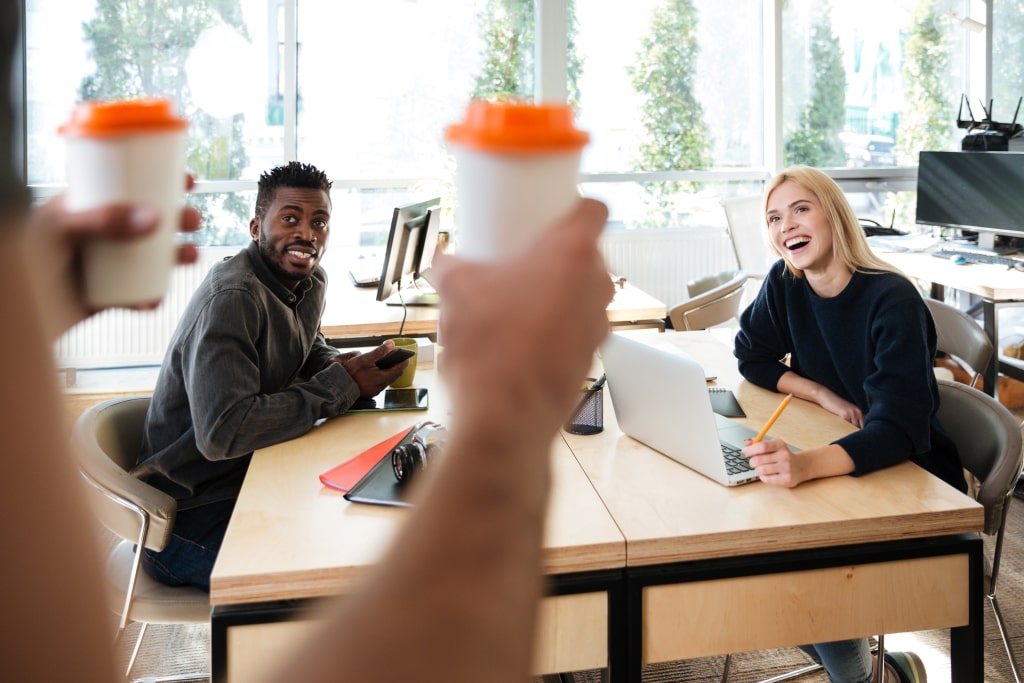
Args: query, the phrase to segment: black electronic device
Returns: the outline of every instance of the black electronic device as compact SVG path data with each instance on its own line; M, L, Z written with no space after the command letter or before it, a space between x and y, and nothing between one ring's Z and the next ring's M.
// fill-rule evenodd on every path
M967 128L968 132L961 141L961 151L1007 151L1009 147L1009 142L1012 137L1024 130L1024 126L1017 121L1022 99L1018 100L1017 106L1013 119L1010 123L1001 123L992 119L992 103L990 99L988 107L980 104L985 117L979 121L975 119L969 103L966 96L962 96L957 121L958 128ZM962 119L963 109L965 102L967 106L969 119Z
M440 301L426 279L436 247L440 221L440 198L429 200L394 208L376 299L391 305L437 305Z
M414 356L416 352L411 349L404 347L396 347L383 357L377 360L375 364L378 369L389 369Z
M973 248L992 253L1005 253L1016 251L1016 247L1008 244L997 244L997 236L1001 236L1000 242L1006 242L1006 237L1024 238L1024 156L1023 152L968 152L922 151L919 155L916 218L917 223L977 233L977 244L973 246L957 244L961 248Z
M411 411L427 410L429 406L429 393L427 388L387 388L375 397L366 399L359 399L345 412L350 413L370 412Z

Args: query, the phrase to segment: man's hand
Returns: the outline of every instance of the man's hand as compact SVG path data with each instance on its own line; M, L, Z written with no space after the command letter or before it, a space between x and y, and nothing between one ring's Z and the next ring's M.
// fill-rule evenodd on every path
M528 430L536 439L550 440L560 427L578 398L579 385L592 365L594 350L609 332L606 308L615 291L598 248L598 239L607 219L607 208L596 200L582 199L573 212L540 235L524 253L505 262L482 264L447 256L438 257L434 264L435 284L441 296L440 338L444 378L450 383L454 415L464 427L489 430L492 435Z
M410 360L406 360L388 369L381 369L376 366L376 361L383 357L395 347L393 341L388 340L372 350L365 353L355 353L351 352L340 355L333 361L343 366L359 387L361 398L373 398L399 377L409 364Z

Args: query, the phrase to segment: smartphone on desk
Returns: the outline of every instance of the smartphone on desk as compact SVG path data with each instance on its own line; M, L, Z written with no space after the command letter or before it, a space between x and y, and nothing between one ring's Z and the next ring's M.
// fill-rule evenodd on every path
M409 387L411 388L388 388L373 398L357 400L349 409L348 413L392 411L419 411L426 410L429 406L429 394L427 388Z

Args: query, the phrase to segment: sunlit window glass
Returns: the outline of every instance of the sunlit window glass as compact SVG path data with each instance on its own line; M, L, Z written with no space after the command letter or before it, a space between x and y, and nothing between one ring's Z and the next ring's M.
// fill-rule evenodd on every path
M579 95L579 120L593 137L582 164L585 173L675 169L755 166L762 163L763 135L763 110L761 2L754 0L723 2L716 0L643 0L609 5L601 0L576 0L574 43L579 73L569 72L571 94L577 76Z
M916 154L922 149L949 149L960 143L955 114L962 95L969 92L970 75L964 72L965 31L952 8L961 4L926 0L871 0L824 3L813 0L792 0L786 4L783 16L783 129L786 165L805 164L821 167L879 167L916 164Z

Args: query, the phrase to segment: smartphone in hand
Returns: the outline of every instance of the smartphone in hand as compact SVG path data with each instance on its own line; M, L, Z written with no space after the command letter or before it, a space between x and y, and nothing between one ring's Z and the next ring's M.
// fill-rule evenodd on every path
M376 361L375 365L380 369L388 369L410 358L415 355L415 351L404 347L396 347L386 355Z

